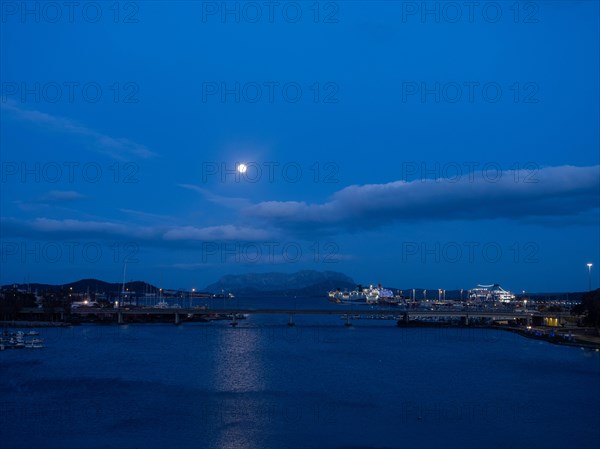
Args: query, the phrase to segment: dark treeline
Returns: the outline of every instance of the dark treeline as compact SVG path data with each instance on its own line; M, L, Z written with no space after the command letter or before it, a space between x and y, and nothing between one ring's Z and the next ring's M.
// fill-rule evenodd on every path
M574 306L572 310L572 314L579 314L584 315L584 324L591 327L595 327L599 336L600 334L600 289L595 289L597 290L588 292L583 295L581 304Z

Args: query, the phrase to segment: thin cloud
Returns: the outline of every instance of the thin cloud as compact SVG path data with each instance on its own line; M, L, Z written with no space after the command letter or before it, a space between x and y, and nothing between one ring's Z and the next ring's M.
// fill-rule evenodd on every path
M171 268L179 270L190 271L194 271L206 268L210 266L220 266L223 264L213 263L204 263L200 262L198 263L179 263L168 265L161 265L162 268Z
M143 220L154 222L159 221L173 221L174 217L172 216L156 214L147 212L129 209L121 208L119 211L131 216L139 218Z
M98 235L128 237L133 237L145 239L155 237L159 234L157 228L133 226L122 223L107 221L86 221L71 219L66 219L60 220L44 218L38 218L29 223L30 229L42 233L88 235Z
M407 181L397 181L384 184L353 185L336 192L329 201L321 204L310 204L300 201L281 202L277 201L262 202L244 209L245 214L250 217L262 219L273 225L284 227L306 227L317 228L338 227L350 229L378 227L400 221L447 220L455 219L468 220L495 219L499 218L521 220L533 217L572 217L600 207L600 166L585 167L562 166L539 169L533 182L527 182L530 172L505 172L501 178L493 182L481 174L455 181L448 179Z
M122 137L113 137L102 133L78 123L71 119L65 117L55 116L41 111L24 109L19 106L13 101L8 101L0 104L0 107L13 114L17 119L31 123L40 126L44 126L54 131L69 134L87 139L99 152L106 154L116 159L125 160L132 157L147 158L156 156L156 154L143 145Z
M0 222L3 234L8 235L47 237L54 236L113 238L126 238L157 243L181 243L218 242L267 241L277 238L274 233L263 228L242 227L228 224L224 225L205 227L183 226L140 226L124 223L111 221L64 219L59 220L44 217L28 221L9 218L3 218Z
M218 195L213 192L209 190L195 185L189 184L179 184L179 187L186 189L191 190L200 194L208 201L229 208L235 209L239 209L247 207L251 205L250 201L244 198L234 197L229 197Z
M61 206L63 204L86 198L86 196L76 191L66 191L52 190L32 200L25 200L27 201L17 200L13 201L22 211L33 211L47 209L63 210L68 210Z
M273 238L273 234L263 229L247 227L242 227L231 225L223 225L219 226L201 227L203 228L189 226L183 227L179 227L168 230L163 237L166 240L179 240L220 241L265 241Z
M76 191L62 191L54 190L48 192L41 197L39 201L59 202L72 201L82 199L86 196Z
M222 267L225 264L247 267L282 265L287 266L303 264L303 266L311 266L314 262L314 255L307 251L300 254L296 253L290 255L286 255L269 251L265 248L246 248L242 247L238 248L227 248L211 247L204 249L204 253L200 262L186 263L177 263L169 265L164 265L165 268L172 268L183 270L194 271L216 266ZM330 267L339 262L355 260L354 256L346 254L340 254L332 257L326 261Z
M97 238L104 239L121 238L144 239L160 238L160 229L155 227L147 227L133 226L129 224L105 220L52 219L52 218L41 217L30 220L24 220L13 218L0 218L0 228L4 236L18 236L30 238Z

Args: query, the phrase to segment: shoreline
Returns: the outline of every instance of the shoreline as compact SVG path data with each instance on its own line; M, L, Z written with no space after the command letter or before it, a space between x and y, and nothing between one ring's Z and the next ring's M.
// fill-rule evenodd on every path
M497 327L494 329L501 329L518 334L526 338L537 340L545 341L556 345L578 347L595 350L600 350L600 337L595 337L599 340L597 343L589 341L581 340L581 336L576 333L572 333L572 336L570 340L564 338L564 334L554 334L554 336L546 335L537 335L531 332L533 330L523 329L514 329ZM583 330L591 330L591 328L580 328Z
M450 328L473 329L482 329L499 330L514 333L526 338L542 341L557 345L576 347L600 351L600 336L592 336L597 342L585 340L581 340L581 332L593 331L595 328L583 328L569 329L571 332L571 339L564 339L564 328L543 327L531 327L530 329L519 327L510 327L498 325L489 325L475 324L469 325L459 324L441 324L425 322L412 322L408 325L403 325L399 324L398 327L405 328ZM546 334L550 330L554 335ZM554 331L563 331L562 334ZM540 331L540 335L535 333Z

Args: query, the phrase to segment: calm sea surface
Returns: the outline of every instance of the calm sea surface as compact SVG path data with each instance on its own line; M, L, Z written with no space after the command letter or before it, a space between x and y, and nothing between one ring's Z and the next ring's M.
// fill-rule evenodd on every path
M286 316L252 316L234 328L225 321L198 324L83 325L65 329L41 329L46 348L35 350L7 350L0 353L0 448L254 448L258 449L301 448L596 448L600 437L600 352L557 346L500 331L475 329L398 329L393 321L359 320L347 329L339 317L296 317L296 327L288 328ZM325 300L234 300L239 306L329 307Z

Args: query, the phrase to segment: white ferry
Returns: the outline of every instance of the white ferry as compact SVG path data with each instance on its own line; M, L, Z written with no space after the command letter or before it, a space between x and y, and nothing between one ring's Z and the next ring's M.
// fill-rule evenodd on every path
M469 291L469 299L479 301L498 301L502 302L507 303L515 299L515 296L512 292L504 290L499 284L484 285L480 284L474 288Z
M330 302L343 303L359 303L372 305L380 302L393 303L395 298L394 294L391 289L386 289L379 285L375 287L372 285L364 289L360 284L355 290L349 291L346 290L342 291L340 289L329 291L328 295Z

